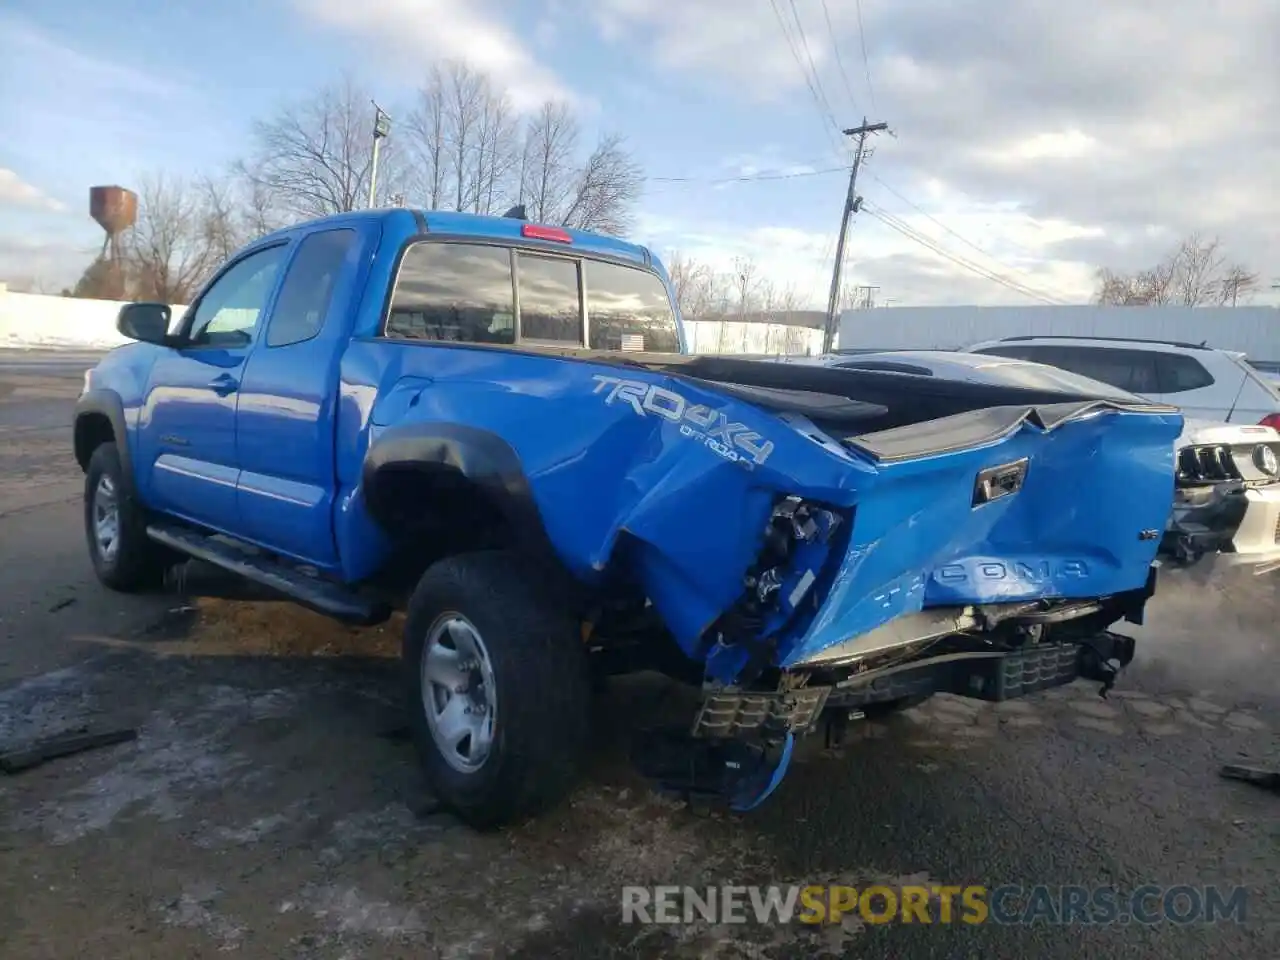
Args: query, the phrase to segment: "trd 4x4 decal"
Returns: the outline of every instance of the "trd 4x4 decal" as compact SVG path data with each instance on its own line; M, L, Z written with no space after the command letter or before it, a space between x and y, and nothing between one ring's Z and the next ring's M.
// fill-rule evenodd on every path
M765 463L775 445L741 422L732 422L722 413L702 404L693 404L676 392L645 382L595 374L595 396L607 390L605 402L610 405L619 402L628 404L641 418L652 414L677 424L682 435L699 441L718 455L751 468Z

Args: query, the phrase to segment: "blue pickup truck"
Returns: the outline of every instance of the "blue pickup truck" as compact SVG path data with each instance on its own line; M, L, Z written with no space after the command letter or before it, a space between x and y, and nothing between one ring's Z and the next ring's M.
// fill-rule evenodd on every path
M179 319L162 303L123 306L117 328L131 340L88 371L75 413L74 454L85 475L84 514L89 552L100 582L119 592L159 586L167 569L195 557L346 622L372 624L404 612L403 674L412 735L433 794L478 828L504 824L555 804L576 782L600 677L657 669L698 689L698 709L679 726L638 733L636 762L660 784L750 809L768 796L785 774L797 736L880 716L942 691L997 701L1087 677L1108 685L1133 655L1133 640L1109 630L1122 619L1138 623L1155 584L1157 546L1172 505L1177 410L1142 400L690 354L668 275L650 250L612 238L530 223L517 208L502 218L398 209L351 213L300 224L254 241L222 266Z

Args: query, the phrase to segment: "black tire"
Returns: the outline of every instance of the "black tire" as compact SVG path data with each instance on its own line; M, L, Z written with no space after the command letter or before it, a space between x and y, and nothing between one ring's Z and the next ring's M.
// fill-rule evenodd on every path
M165 570L174 560L172 553L146 536L146 512L138 502L125 481L117 446L113 441L99 445L93 452L86 471L84 493L84 524L89 553L97 577L103 585L118 592L133 593L158 587L162 584ZM116 539L114 551L105 554L96 534L96 507L104 477L112 488L117 512Z
M474 828L490 829L523 820L554 805L573 789L590 739L591 675L579 628L570 606L531 562L507 551L484 551L448 557L428 567L413 592L407 612L402 651L410 728L427 780L437 800ZM429 635L445 618L459 615L477 630L491 666L496 702L491 748L479 768L463 772L452 765L434 739L423 696L423 655Z
M929 700L934 694L920 694L882 702L870 704L862 708L865 719L873 721L881 721L889 719L906 710L920 705Z

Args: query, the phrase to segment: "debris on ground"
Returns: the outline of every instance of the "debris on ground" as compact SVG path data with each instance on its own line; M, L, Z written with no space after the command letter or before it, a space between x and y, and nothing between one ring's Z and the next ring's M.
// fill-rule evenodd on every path
M1280 770L1232 764L1227 764L1220 767L1219 775L1224 778L1244 781L1274 791L1280 791Z
M98 733L79 732L51 737L27 747L0 754L0 771L9 774L24 772L52 760L91 750L98 749L134 740L137 736L137 730L131 728Z

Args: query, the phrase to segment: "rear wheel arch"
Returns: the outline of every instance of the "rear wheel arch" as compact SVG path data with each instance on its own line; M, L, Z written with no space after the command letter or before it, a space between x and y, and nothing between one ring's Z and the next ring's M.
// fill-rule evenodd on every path
M448 537L442 553L487 549L515 550L559 567L559 558L548 537L518 454L504 439L489 431L461 424L402 424L388 429L373 442L365 458L362 473L363 498L371 517L395 542L410 539L428 522L438 536L442 528Z

